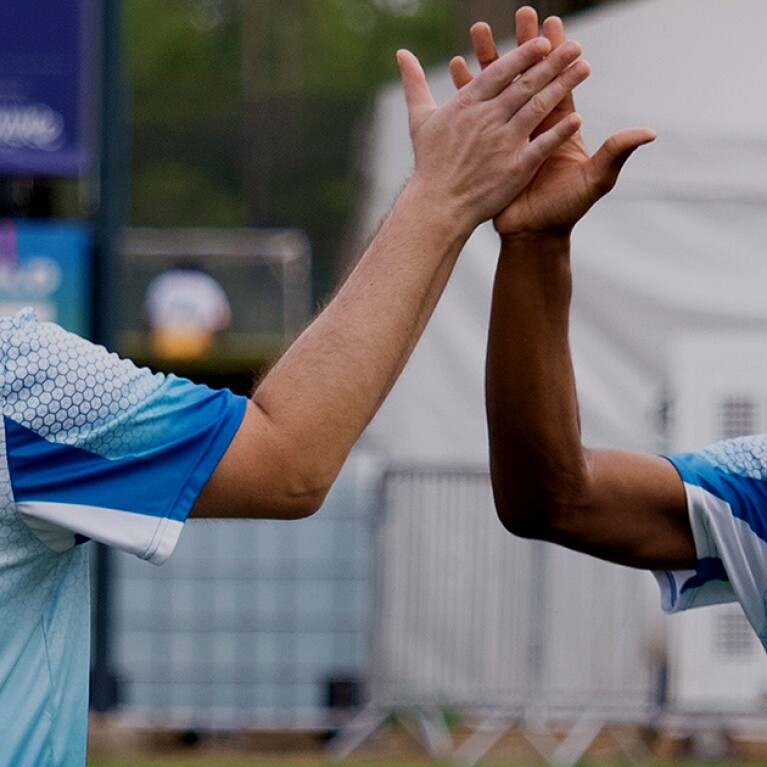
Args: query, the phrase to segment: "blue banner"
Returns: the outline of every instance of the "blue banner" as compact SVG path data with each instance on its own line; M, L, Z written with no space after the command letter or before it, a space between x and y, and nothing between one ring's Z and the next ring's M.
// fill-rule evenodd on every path
M96 98L97 29L94 0L0 0L0 148L0 175L51 176L79 176L88 172L94 149Z
M55 322L72 331L88 338L92 331L93 312L92 287L93 240L91 230L80 222L65 221L0 220L0 314L4 316L12 315L28 305L34 308L40 320Z

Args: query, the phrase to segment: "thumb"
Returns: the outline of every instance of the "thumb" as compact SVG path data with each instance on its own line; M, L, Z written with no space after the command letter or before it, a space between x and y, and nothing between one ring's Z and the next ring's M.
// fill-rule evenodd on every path
M636 149L645 144L652 142L656 137L655 131L640 128L623 130L608 138L592 158L592 169L593 177L601 196L610 191L615 184L622 169L626 162Z
M400 71L408 112L411 122L415 121L420 122L418 114L426 111L430 112L437 107L430 89L423 69L417 57L408 50L400 49L396 55L397 61Z

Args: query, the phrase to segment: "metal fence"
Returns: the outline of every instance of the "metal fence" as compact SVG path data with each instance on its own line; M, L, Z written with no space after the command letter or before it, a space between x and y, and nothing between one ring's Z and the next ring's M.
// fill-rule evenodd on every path
M517 706L523 699L530 679L528 651L533 627L518 614L530 615L532 591L528 575L532 563L529 549L521 549L519 557L509 556L513 543L495 518L487 473L462 470L395 471L386 475L384 515L379 521L376 542L377 581L371 692L375 704L385 707L431 704L462 706L484 705L489 697L506 706ZM503 609L504 602L514 605L520 613Z
M513 725L522 724L532 745L546 758L558 763L574 764L606 724L646 722L656 709L658 665L652 653L653 637L647 609L655 587L649 575L602 562L538 542L524 541L510 536L496 520L488 472L461 468L411 468L386 473L384 503L375 538L376 579L369 705L343 729L333 746L336 757L346 757L367 739L391 714L416 714L415 734L431 754L473 764ZM456 711L472 723L473 734L459 746L452 742L444 711ZM550 723L568 722L565 738L551 738Z
M652 691L647 652L647 575L545 545L509 536L496 519L487 472L431 469L388 473L385 485L385 509L376 540L378 569L374 663L371 683L375 700L382 705L405 702L422 703L434 700L446 705L462 706L528 708L533 701L553 712L582 707L584 701L609 709L644 706Z
M300 522L191 522L170 562L159 569L125 556L118 560L116 659L125 694L121 710L134 719L157 726L208 729L340 729L332 748L338 758L352 753L391 715L415 718L419 738L430 753L476 763L511 726L521 726L531 744L551 762L574 764L606 724L648 722L657 714L664 649L658 645L659 615L654 583L648 574L611 565L549 545L513 538L496 521L488 472L464 468L390 469L368 454L359 453L350 460L319 515ZM457 712L471 727L471 735L457 746L444 719L447 711ZM364 684L366 705L353 711L333 709L333 692L344 691L348 703L357 703ZM564 723L565 737L551 737L551 725Z
M320 729L338 726L335 706L345 694L359 695L355 687L368 669L368 630L371 606L371 521L378 499L381 470L375 459L357 455L346 466L321 512L310 519L297 522L255 521L190 521L171 560L158 569L125 554L116 560L116 594L115 659L123 693L121 711L134 720L155 726L191 729L283 728Z

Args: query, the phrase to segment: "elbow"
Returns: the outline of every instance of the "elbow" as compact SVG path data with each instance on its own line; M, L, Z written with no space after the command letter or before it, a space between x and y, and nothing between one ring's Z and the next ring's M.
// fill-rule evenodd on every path
M558 511L547 499L519 499L503 500L496 491L495 496L495 506L498 519L506 530L514 536L525 539L549 541L554 539L557 526Z
M311 460L304 456L304 460L283 461L274 497L276 501L278 516L282 519L305 519L314 515L321 509L342 467L334 461Z
M207 500L208 510L213 510L212 516L257 519L301 520L310 517L321 509L332 486L334 478L326 473L311 469L304 462L289 458L283 451L271 451L263 464L254 472L230 473L227 483L221 478Z
M536 540L547 540L556 515L545 483L532 481L532 474L525 472L508 472L508 462L500 463L491 460L491 484L496 513L500 522L507 531L517 537Z
M250 410L251 428L242 433L242 445L238 454L242 463L229 472L229 477L243 477L241 492L234 492L232 487L227 488L229 496L237 496L245 507L243 516L292 520L305 519L317 513L323 505L343 464L337 452L306 438L304 434L276 423L261 406L254 402Z
M593 479L588 451L578 442L573 441L564 448L552 449L557 443L551 439L524 443L524 448L509 449L508 444L516 445L513 439L505 439L499 449L499 439L491 443L490 460L490 473L496 512L501 523L509 532L518 537L566 545L582 520L590 515L594 500Z
M272 502L271 516L289 520L305 519L314 515L321 509L334 482L335 476L324 476L321 472L301 470L301 467L293 466L282 473L281 480L274 488L271 494Z
M330 488L313 488L300 491L286 491L278 502L275 516L287 520L297 520L309 518L318 512L322 507Z
M571 486L563 487L558 484L527 476L516 475L513 480L493 470L491 474L493 494L497 516L504 528L513 535L519 538L562 543L575 523L589 507L587 487L583 482L575 482L576 487Z

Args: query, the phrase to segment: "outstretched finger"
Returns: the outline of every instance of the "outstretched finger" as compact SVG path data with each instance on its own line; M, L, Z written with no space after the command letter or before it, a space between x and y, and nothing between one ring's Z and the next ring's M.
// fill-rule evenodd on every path
M472 81L473 77L466 61L462 56L455 56L449 63L448 68L456 89L460 89Z
M517 45L521 45L539 33L539 18L536 10L528 5L517 9L515 18ZM550 41L553 51L566 41L565 27L560 17L550 16L545 19L542 26L543 35ZM575 111L574 100L571 91L563 99L561 103L556 106L547 120L542 123L538 130L545 130L559 120Z
M482 71L496 61L499 57L498 51L493 36L491 27L485 22L478 22L470 27L470 34L475 54Z
M552 50L563 44L567 40L564 25L561 18L556 16L546 17L543 23L543 31L544 35L550 42L552 46ZM556 108L554 114L554 119L559 119L563 115L575 111L574 99L571 91Z
M650 129L640 128L622 130L608 138L592 158L589 174L593 183L601 196L610 191L614 186L623 167L633 152L641 146L651 142L656 138L655 132Z
M551 43L553 49L562 44L566 39L564 24L561 18L557 16L550 16L545 19L543 23L543 33Z
M499 57L490 26L484 22L478 22L469 29L475 54L482 70L496 61ZM461 56L456 56L449 63L448 68L455 86L458 90L471 82L474 78L465 59Z
M516 11L515 18L516 39L519 46L539 35L539 27L538 16L536 10L529 6L523 6Z

